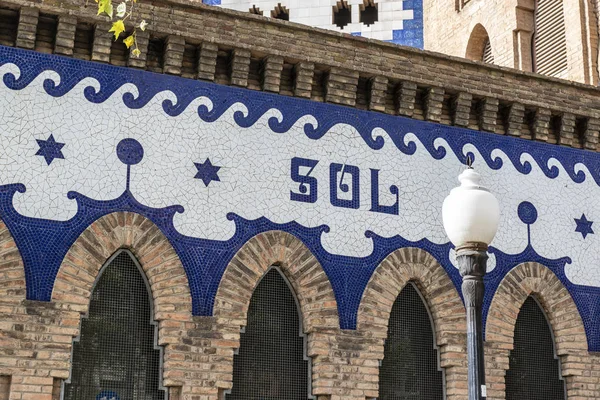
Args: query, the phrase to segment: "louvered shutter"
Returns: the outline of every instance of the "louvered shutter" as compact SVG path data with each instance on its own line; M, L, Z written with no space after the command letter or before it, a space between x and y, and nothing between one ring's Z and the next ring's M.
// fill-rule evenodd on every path
M492 52L491 44L489 38L487 38L484 45L483 62L486 63L493 64L494 62L494 58Z
M538 0L535 15L535 60L536 72L546 75L560 77L567 69L567 59L566 38L564 17L563 4L563 0Z

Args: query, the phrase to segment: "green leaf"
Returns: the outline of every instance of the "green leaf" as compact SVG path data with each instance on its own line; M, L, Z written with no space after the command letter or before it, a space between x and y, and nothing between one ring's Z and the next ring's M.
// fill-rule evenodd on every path
M123 40L123 42L126 46L128 49L134 44L135 40L135 39L134 35L131 35L129 36Z
M120 34L125 31L125 28L123 20L117 20L117 21L113 23L111 28L109 31L109 32L113 32L115 37L115 40L117 40Z
M97 15L104 13L107 15L111 18L113 17L113 9L112 0L99 0L98 3L98 13Z

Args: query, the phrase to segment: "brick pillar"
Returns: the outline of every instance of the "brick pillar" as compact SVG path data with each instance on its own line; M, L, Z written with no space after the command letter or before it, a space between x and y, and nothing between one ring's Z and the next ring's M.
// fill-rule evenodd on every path
M356 95L358 84L359 72L336 67L332 67L330 71L326 85L327 88L325 101L327 102L345 105L354 107L356 103Z
M499 107L499 100L494 98L485 98L480 101L479 105L478 116L478 121L480 130L491 132L495 132L496 123L497 119L497 115Z
M512 103L509 108L508 117L508 124L507 131L508 135L515 136L520 136L521 134L520 130L525 118L525 109L523 104L519 103Z
M147 55L148 51L149 37L149 31L136 31L136 39L138 47L140 53L138 57L134 56L132 53L135 48L134 46L130 47L130 53L127 62L128 67L144 69L146 68Z
M388 84L388 78L381 76L376 76L370 79L370 85L369 110L383 112L385 112L386 104L386 96Z
M538 109L536 111L533 123L532 138L535 140L547 142L548 141L549 129L551 114L550 110L544 109Z
M218 48L217 44L206 42L202 42L200 50L198 64L198 79L206 80L210 81L214 81L215 76Z
M262 90L270 92L279 93L281 84L281 77L283 69L283 56L269 56L264 59L263 75L262 80Z
M583 148L588 150L599 151L599 141L600 123L600 119L596 118L590 118L587 122L586 129L584 133L583 144Z
M185 42L184 38L179 36L173 35L169 35L166 40L165 47L163 72L169 74L177 75L181 75L181 71L183 62L183 55L185 47Z
M54 53L59 54L71 56L73 55L73 52L77 20L74 16L62 15L58 17L58 21Z
M250 60L251 54L249 50L241 49L236 49L233 53L232 61L231 76L231 84L237 86L243 87L247 87L248 81L249 70Z
M39 11L37 8L29 7L22 7L20 10L19 20L17 34L16 46L22 48L29 49L33 49L35 46L36 34L39 17Z
M561 118L561 123L559 136L558 140L558 144L568 146L572 146L573 144L575 128L576 119L574 115L570 113L564 113Z
M110 24L106 23L98 23L95 25L91 61L107 62L106 63L110 62L110 52L111 48L112 34L108 32L110 28Z
M295 65L295 75L296 77L294 87L294 96L304 98L310 98L312 90L312 86L314 74L314 64L306 62L301 62Z
M443 88L431 87L426 90L425 97L425 103L424 116L425 120L435 122L440 122L442 113L442 109L444 97L445 92Z
M465 92L460 92L453 98L452 105L452 115L453 125L461 127L467 127L469 123L470 112L472 104L472 94Z
M414 112L416 97L417 86L416 83L404 81L398 86L396 93L397 114L402 115L408 117L412 117Z

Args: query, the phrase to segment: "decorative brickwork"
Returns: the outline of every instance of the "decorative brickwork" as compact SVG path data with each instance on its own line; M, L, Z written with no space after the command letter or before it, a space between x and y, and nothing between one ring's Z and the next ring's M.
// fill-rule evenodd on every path
M414 282L425 299L434 324L436 343L439 348L441 365L446 374L446 392L448 400L467 398L466 340L466 319L464 306L456 289L444 270L433 256L419 248L402 248L389 255L377 268L366 287L358 313L358 330L364 333L366 337L374 340L371 356L378 360L383 359L384 346L389 318L394 301L404 286L409 282ZM377 374L372 378L377 383Z
M331 394L332 377L328 375L335 360L328 357L334 334L339 331L337 305L331 285L325 273L317 260L301 241L292 235L278 231L271 231L256 236L248 241L237 253L228 266L222 278L215 300L213 313L219 324L227 325L231 333L230 341L222 346L228 348L227 352L222 354L220 363L222 367L226 366L229 373L221 388L226 389L230 388L232 383L233 350L239 346L239 336L240 328L245 326L248 308L253 291L265 272L273 265L277 265L289 281L292 286L300 306L303 329L308 336L308 355L313 359L313 394Z
M65 257L57 276L51 302L44 303L24 300L24 284L22 264L18 251L4 225L0 226L0 243L3 271L0 338L3 342L3 349L14 349L0 354L0 375L11 377L11 399L56 400L56 378L65 379L69 377L72 340L79 334L80 316L87 312L91 290L100 270L109 257L119 248L128 248L134 253L147 276L154 300L154 316L159 324L159 344L165 346L164 359L164 385L169 386L182 386L189 391L190 382L184 376L190 365L179 362L186 359L182 333L191 321L191 300L187 277L175 252L168 241L151 221L137 214L121 212L102 217L84 231Z
M536 263L525 263L516 267L506 275L495 294L488 314L486 326L486 354L488 395L490 399L505 399L505 374L509 364L509 354L513 347L514 328L519 311L528 296L533 295L542 306L547 316L554 335L556 352L560 359L562 367L562 374L567 384L567 398L572 399L594 399L600 396L596 382L590 379L590 372L593 361L587 350L587 342L584 327L578 310L570 294L553 272L544 266Z

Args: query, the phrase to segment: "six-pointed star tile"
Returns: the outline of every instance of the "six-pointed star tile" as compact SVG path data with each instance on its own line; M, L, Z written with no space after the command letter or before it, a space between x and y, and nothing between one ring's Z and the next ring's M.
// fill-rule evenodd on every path
M591 227L593 223L593 221L588 221L584 213L580 219L575 218L576 226L577 224L575 231L581 233L584 239L585 239L588 234L594 234L594 233Z
M39 149L35 155L42 156L49 166L53 160L57 158L64 159L61 149L66 144L62 143L56 142L52 134L51 134L47 140L36 139Z
M198 171L193 178L200 179L204 182L205 186L207 186L213 181L220 181L218 174L217 174L221 167L212 164L208 157L204 163L194 163Z

